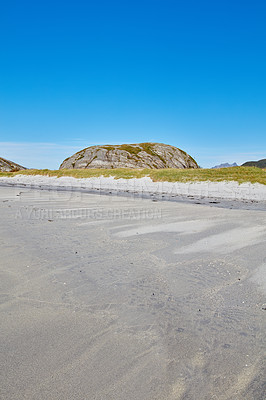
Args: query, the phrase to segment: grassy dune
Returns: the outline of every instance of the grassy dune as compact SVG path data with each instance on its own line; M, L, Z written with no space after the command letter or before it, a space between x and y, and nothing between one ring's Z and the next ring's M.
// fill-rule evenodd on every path
M210 169L138 169L82 169L60 170L36 170L36 169L21 171L10 173L0 172L0 177L2 176L27 175L34 175L53 176L57 177L68 176L78 178L86 178L103 176L105 177L112 176L117 179L122 178L128 179L133 178L149 177L154 181L166 181L173 182L177 181L181 182L202 181L236 181L240 183L248 182L255 183L266 184L266 170L254 167L231 167L233 168Z

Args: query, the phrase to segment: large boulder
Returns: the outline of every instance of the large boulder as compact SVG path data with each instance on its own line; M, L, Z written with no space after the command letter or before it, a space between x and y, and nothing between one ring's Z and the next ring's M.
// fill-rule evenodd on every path
M15 172L21 170L26 170L26 168L20 165L13 162L0 157L0 171L5 172Z
M192 157L182 150L173 146L157 143L141 143L139 144L105 145L92 146L84 149L76 153L70 157L64 160L59 169L77 169L100 168L104 168L108 169L115 168L151 168L155 169L168 168L200 168Z

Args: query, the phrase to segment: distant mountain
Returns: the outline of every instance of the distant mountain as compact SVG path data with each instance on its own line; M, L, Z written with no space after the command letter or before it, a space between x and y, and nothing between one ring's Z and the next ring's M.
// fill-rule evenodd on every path
M245 163L241 165L243 166L254 166L260 168L266 168L266 159L262 159L258 161L251 161L245 162Z
M235 163L231 164L227 163L222 163L224 164L217 165L213 167L212 168L212 169L223 168L234 167L239 166Z
M5 172L13 172L21 170L25 170L26 168L13 162L0 157L0 171Z
M104 168L108 169L115 168L149 168L153 169L168 168L199 168L195 160L184 151L173 146L159 143L140 143L136 144L106 145L91 146L76 153L62 162L60 169L74 169Z

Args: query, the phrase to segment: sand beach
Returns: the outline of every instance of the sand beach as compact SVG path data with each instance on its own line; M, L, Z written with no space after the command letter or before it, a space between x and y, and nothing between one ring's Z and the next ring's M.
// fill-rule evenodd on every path
M154 197L101 195L80 190L54 190L43 186L38 189L34 182L18 182L19 188L2 178L0 192L0 217L1 331L0 335L1 357L1 398L8 400L126 400L230 400L263 400L265 396L265 367L263 363L265 350L266 283L265 279L266 257L265 249L266 233L266 220L263 195L260 188L249 188L249 195L239 201L228 198L216 205L212 197L205 197L193 192L185 201L161 201L163 193L154 193Z

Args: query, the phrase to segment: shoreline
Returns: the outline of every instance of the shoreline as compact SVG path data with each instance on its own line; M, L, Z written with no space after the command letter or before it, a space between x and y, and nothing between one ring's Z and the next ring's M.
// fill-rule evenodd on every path
M254 184L248 183L239 184L234 181L224 181L218 182L202 181L185 183L181 182L153 182L150 178L116 179L109 177L78 178L68 177L51 177L38 175L33 176L17 175L14 177L0 177L0 187L14 187L43 190L67 191L114 196L130 197L148 199L155 201L167 201L188 203L206 205L225 208L242 209L249 209L262 211L266 211L266 186L261 184Z

